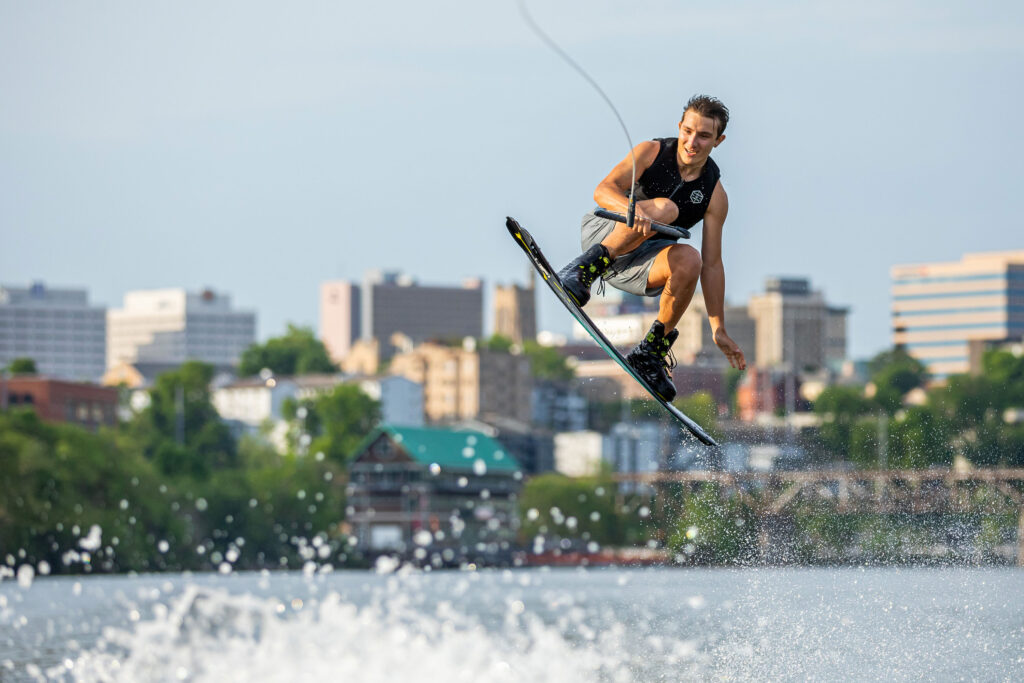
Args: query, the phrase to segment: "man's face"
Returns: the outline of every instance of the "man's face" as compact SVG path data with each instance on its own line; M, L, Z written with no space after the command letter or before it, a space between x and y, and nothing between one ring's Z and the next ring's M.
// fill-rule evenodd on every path
M714 118L701 115L692 110L687 110L679 125L678 152L679 158L682 165L695 165L704 163L712 150L725 139L725 135L718 135L718 124Z

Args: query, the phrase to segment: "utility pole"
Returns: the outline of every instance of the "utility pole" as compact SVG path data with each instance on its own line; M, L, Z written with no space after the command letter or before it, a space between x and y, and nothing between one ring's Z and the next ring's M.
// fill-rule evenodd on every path
M888 469L887 460L888 421L886 414L883 412L879 414L877 435L878 441L878 450L879 468L883 470Z
M175 391L175 441L177 445L184 446L185 440L184 402L184 389L182 384L177 384Z

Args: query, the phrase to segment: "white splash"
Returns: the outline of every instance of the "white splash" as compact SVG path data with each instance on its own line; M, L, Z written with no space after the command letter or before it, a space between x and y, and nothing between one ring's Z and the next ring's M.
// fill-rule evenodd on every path
M278 599L230 594L226 591L190 586L168 610L158 610L152 619L137 621L131 630L107 630L104 645L46 673L50 675L71 673L76 681L190 680L195 682L328 680L349 681L421 681L426 683L531 682L581 683L598 680L629 682L637 679L618 647L626 629L618 624L599 633L588 632L581 622L574 625L584 632L582 643L557 625L544 623L519 600L507 601L503 625L496 631L459 611L457 602L441 602L432 610L424 610L411 599L416 578L398 576L366 606L356 606L334 592L319 600L283 605Z
M102 530L100 526L95 524L91 526L87 536L79 540L79 546L84 550L93 552L99 549L102 543Z

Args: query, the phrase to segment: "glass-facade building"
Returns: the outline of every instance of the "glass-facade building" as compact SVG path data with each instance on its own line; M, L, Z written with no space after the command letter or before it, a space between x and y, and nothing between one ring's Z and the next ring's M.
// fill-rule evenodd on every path
M0 368L6 367L13 359L29 358L34 359L38 373L49 378L73 381L98 381L104 372L106 356L106 308L89 304L86 289L51 288L38 281L27 288L12 286L0 286Z
M969 372L970 342L1020 339L1024 334L1024 251L965 254L959 262L898 265L891 268L892 293L892 337L894 345L902 345L913 356L925 364L933 378L942 379L950 375Z

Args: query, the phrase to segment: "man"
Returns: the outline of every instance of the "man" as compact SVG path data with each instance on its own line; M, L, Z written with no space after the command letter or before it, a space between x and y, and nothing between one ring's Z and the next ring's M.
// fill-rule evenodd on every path
M679 332L675 328L686 309L700 280L714 340L734 368L745 369L746 363L742 350L728 335L723 314L724 300L724 269L721 256L722 232L728 209L728 200L719 178L721 172L709 153L726 139L724 133L729 116L728 109L716 98L700 95L690 98L678 127L678 137L645 141L634 148L637 178L634 227L587 214L582 221L582 245L585 252L560 271L559 277L570 296L582 307L589 301L591 284L599 277L621 290L639 295L660 296L658 316L646 336L627 356L627 361L665 401L672 401L677 393L668 372L669 351ZM632 173L632 156L627 156L598 185L593 196L600 207L625 214L627 210ZM689 244L680 244L652 230L651 221L689 229L702 219L704 232L701 253Z

